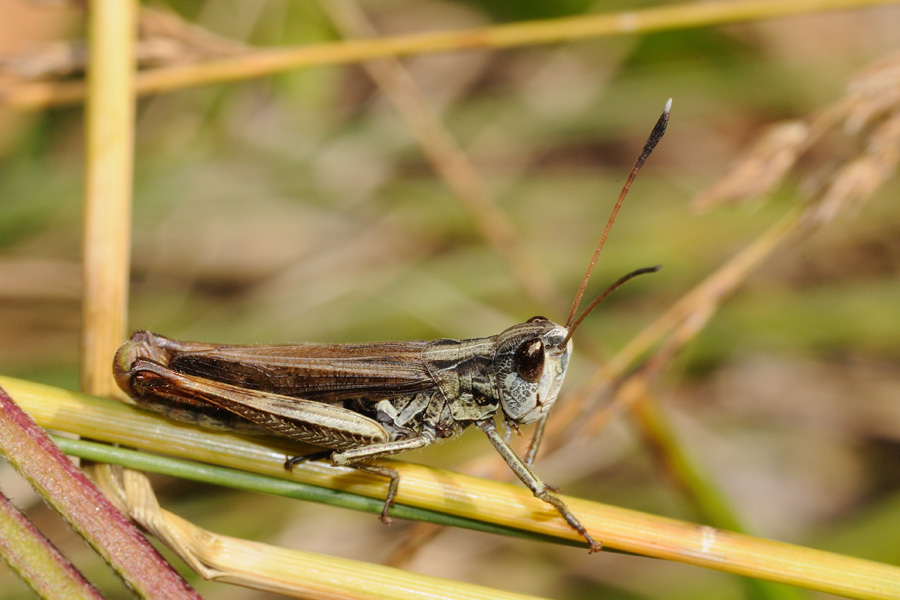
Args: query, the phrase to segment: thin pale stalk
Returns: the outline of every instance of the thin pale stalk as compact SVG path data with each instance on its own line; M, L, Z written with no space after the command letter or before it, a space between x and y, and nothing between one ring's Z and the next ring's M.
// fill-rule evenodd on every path
M81 388L97 395L111 395L116 388L110 368L110 359L125 336L130 248L130 233L134 126L134 47L136 32L136 5L133 1L96 0L89 5L89 39L88 96L86 106L86 162L83 246L83 289L81 363Z
M303 68L354 63L392 56L415 55L462 50L511 48L619 35L628 35L722 25L890 4L895 4L896 0L739 0L728 2L699 2L607 14L525 22L468 30L424 33L388 38L255 51L241 56L195 64L170 66L144 71L136 80L138 95L151 94L200 85L250 79ZM17 86L4 94L3 101L9 107L28 110L54 105L79 102L84 97L84 85L79 82L36 82Z
M108 364L125 334L129 272L134 130L134 87L136 23L136 3L130 0L94 0L88 4L88 36L89 56L85 113L85 192L83 238L83 278L80 383L82 390L109 397L117 389ZM120 538L100 538L94 545L107 562L126 580L139 587L144 597L197 597L196 593L146 542L129 522L115 512L123 522ZM143 573L148 580L135 579L133 570L145 562L154 566ZM98 493L90 499L96 512L110 504ZM166 592L159 586L168 581Z

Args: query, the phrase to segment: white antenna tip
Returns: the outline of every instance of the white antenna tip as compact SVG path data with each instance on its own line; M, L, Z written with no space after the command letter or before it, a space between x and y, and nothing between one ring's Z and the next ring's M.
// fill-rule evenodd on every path
M669 98L666 103L665 106L664 111L666 114L670 113L672 104L672 98Z

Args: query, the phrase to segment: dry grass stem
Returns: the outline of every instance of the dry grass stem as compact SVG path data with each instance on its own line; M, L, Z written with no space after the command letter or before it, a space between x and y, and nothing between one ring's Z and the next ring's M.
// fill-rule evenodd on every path
M659 466L685 492L708 522L737 531L743 530L738 516L702 466L686 454L663 417L657 401L650 391L652 382L677 353L701 332L725 299L731 295L755 267L774 253L784 239L801 230L809 233L814 227L830 221L841 211L862 204L896 169L900 145L896 96L896 80L883 75L894 70L894 61L882 61L851 86L851 98L845 98L821 112L809 127L795 121L772 127L726 177L697 198L694 206L706 208L723 202L739 202L768 193L780 183L810 145L832 129L842 127L844 132L868 132L863 155L848 159L821 187L822 191L803 208L793 210L637 336L565 404L551 422L547 439L551 448L564 439L571 439L573 422L580 422L576 437L595 433L623 410L629 410ZM583 403L618 382L611 402L585 420L585 414L593 403ZM656 345L656 350L644 359L643 367L621 382L625 368Z
M86 174L84 215L81 380L82 389L100 395L111 395L116 388L109 366L109 357L113 356L125 334L130 264L130 240L135 96L133 92L135 3L108 0L93 4L89 15L90 44L92 60L88 75L89 96L86 106Z
M215 58L227 57L247 52L249 48L243 43L215 34L203 28L187 22L171 11L159 8L140 7L138 15L137 38L134 49L135 59L139 68L146 68L188 63L194 63ZM86 74L88 66L88 52L83 40L46 42L19 54L0 56L0 74L15 78L22 83Z
M809 127L798 120L775 125L762 135L754 144L751 149L732 166L728 175L697 195L693 203L693 209L703 210L718 204L734 203L765 195L781 183L786 173L793 167L809 136Z
M261 49L239 56L193 64L168 66L141 72L136 81L136 90L139 95L159 93L192 86L243 80L266 76L289 70L329 65L349 64L388 57L474 49L494 49L529 46L616 35L628 35L778 18L803 14L893 4L896 0L739 0L730 2L692 3L601 15L591 15L503 25L465 31L435 32L388 38L270 50ZM35 82L16 85L4 91L0 98L6 106L22 110L34 110L43 107L81 101L86 89L81 82Z
M477 599L526 600L533 597L399 570L374 564L321 555L234 538L207 531L160 507L145 475L126 469L100 482L107 494L114 498L145 528L175 551L191 568L205 579L224 582L309 600L359 600L389 598L412 600L433 597L435 590L440 590L441 599Z
M896 172L900 151L900 102L891 107L894 112L872 130L868 138L865 151L862 155L851 160L838 168L819 197L814 200L814 205L807 217L807 224L820 224L830 222L843 210L859 207L870 197Z
M706 209L721 203L744 202L767 193L783 183L797 162L816 144L824 141L830 135L843 137L837 148L863 148L861 153L838 157L837 162L806 176L799 188L810 207L804 218L807 226L817 226L830 221L845 208L858 205L870 196L895 172L900 154L900 54L892 54L867 67L847 85L844 96L812 117L808 124L792 121L774 126L760 137L721 179L697 196L693 207Z

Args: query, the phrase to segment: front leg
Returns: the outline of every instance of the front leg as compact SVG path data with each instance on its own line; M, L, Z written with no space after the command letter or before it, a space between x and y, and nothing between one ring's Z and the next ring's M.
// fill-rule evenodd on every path
M507 445L497 431L492 419L485 419L476 423L485 433L495 448L504 459L512 470L519 478L532 492L538 498L555 507L560 514L572 528L582 536L589 544L591 553L596 552L602 549L602 544L594 540L561 499L552 493L546 484L541 481L527 464Z

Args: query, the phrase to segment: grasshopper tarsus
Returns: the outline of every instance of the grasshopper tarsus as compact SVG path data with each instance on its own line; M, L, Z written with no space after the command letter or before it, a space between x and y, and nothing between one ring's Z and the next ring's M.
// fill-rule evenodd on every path
M286 471L292 471L294 467L308 461L326 459L330 458L332 451L329 450L325 451L315 452L308 454L302 455L288 456L283 464Z
M562 499L557 496L554 492L559 492L558 488L545 485L541 491L534 494L539 499L555 507L559 513L564 519L569 526L585 539L589 546L589 553L599 552L603 547L602 543L593 539L586 529L574 515Z
M385 466L372 464L359 463L352 465L357 469L375 474L389 479L388 491L386 497L381 513L380 518L383 523L387 525L391 524L392 518L388 515L389 511L394 505L399 486L400 475L396 470Z
M600 551L603 547L602 543L593 539L586 529L571 512L565 503L557 496L549 491L549 486L545 486L539 493L535 491L535 496L545 502L554 506L565 520L567 524L585 539L589 546L589 553L595 553Z

